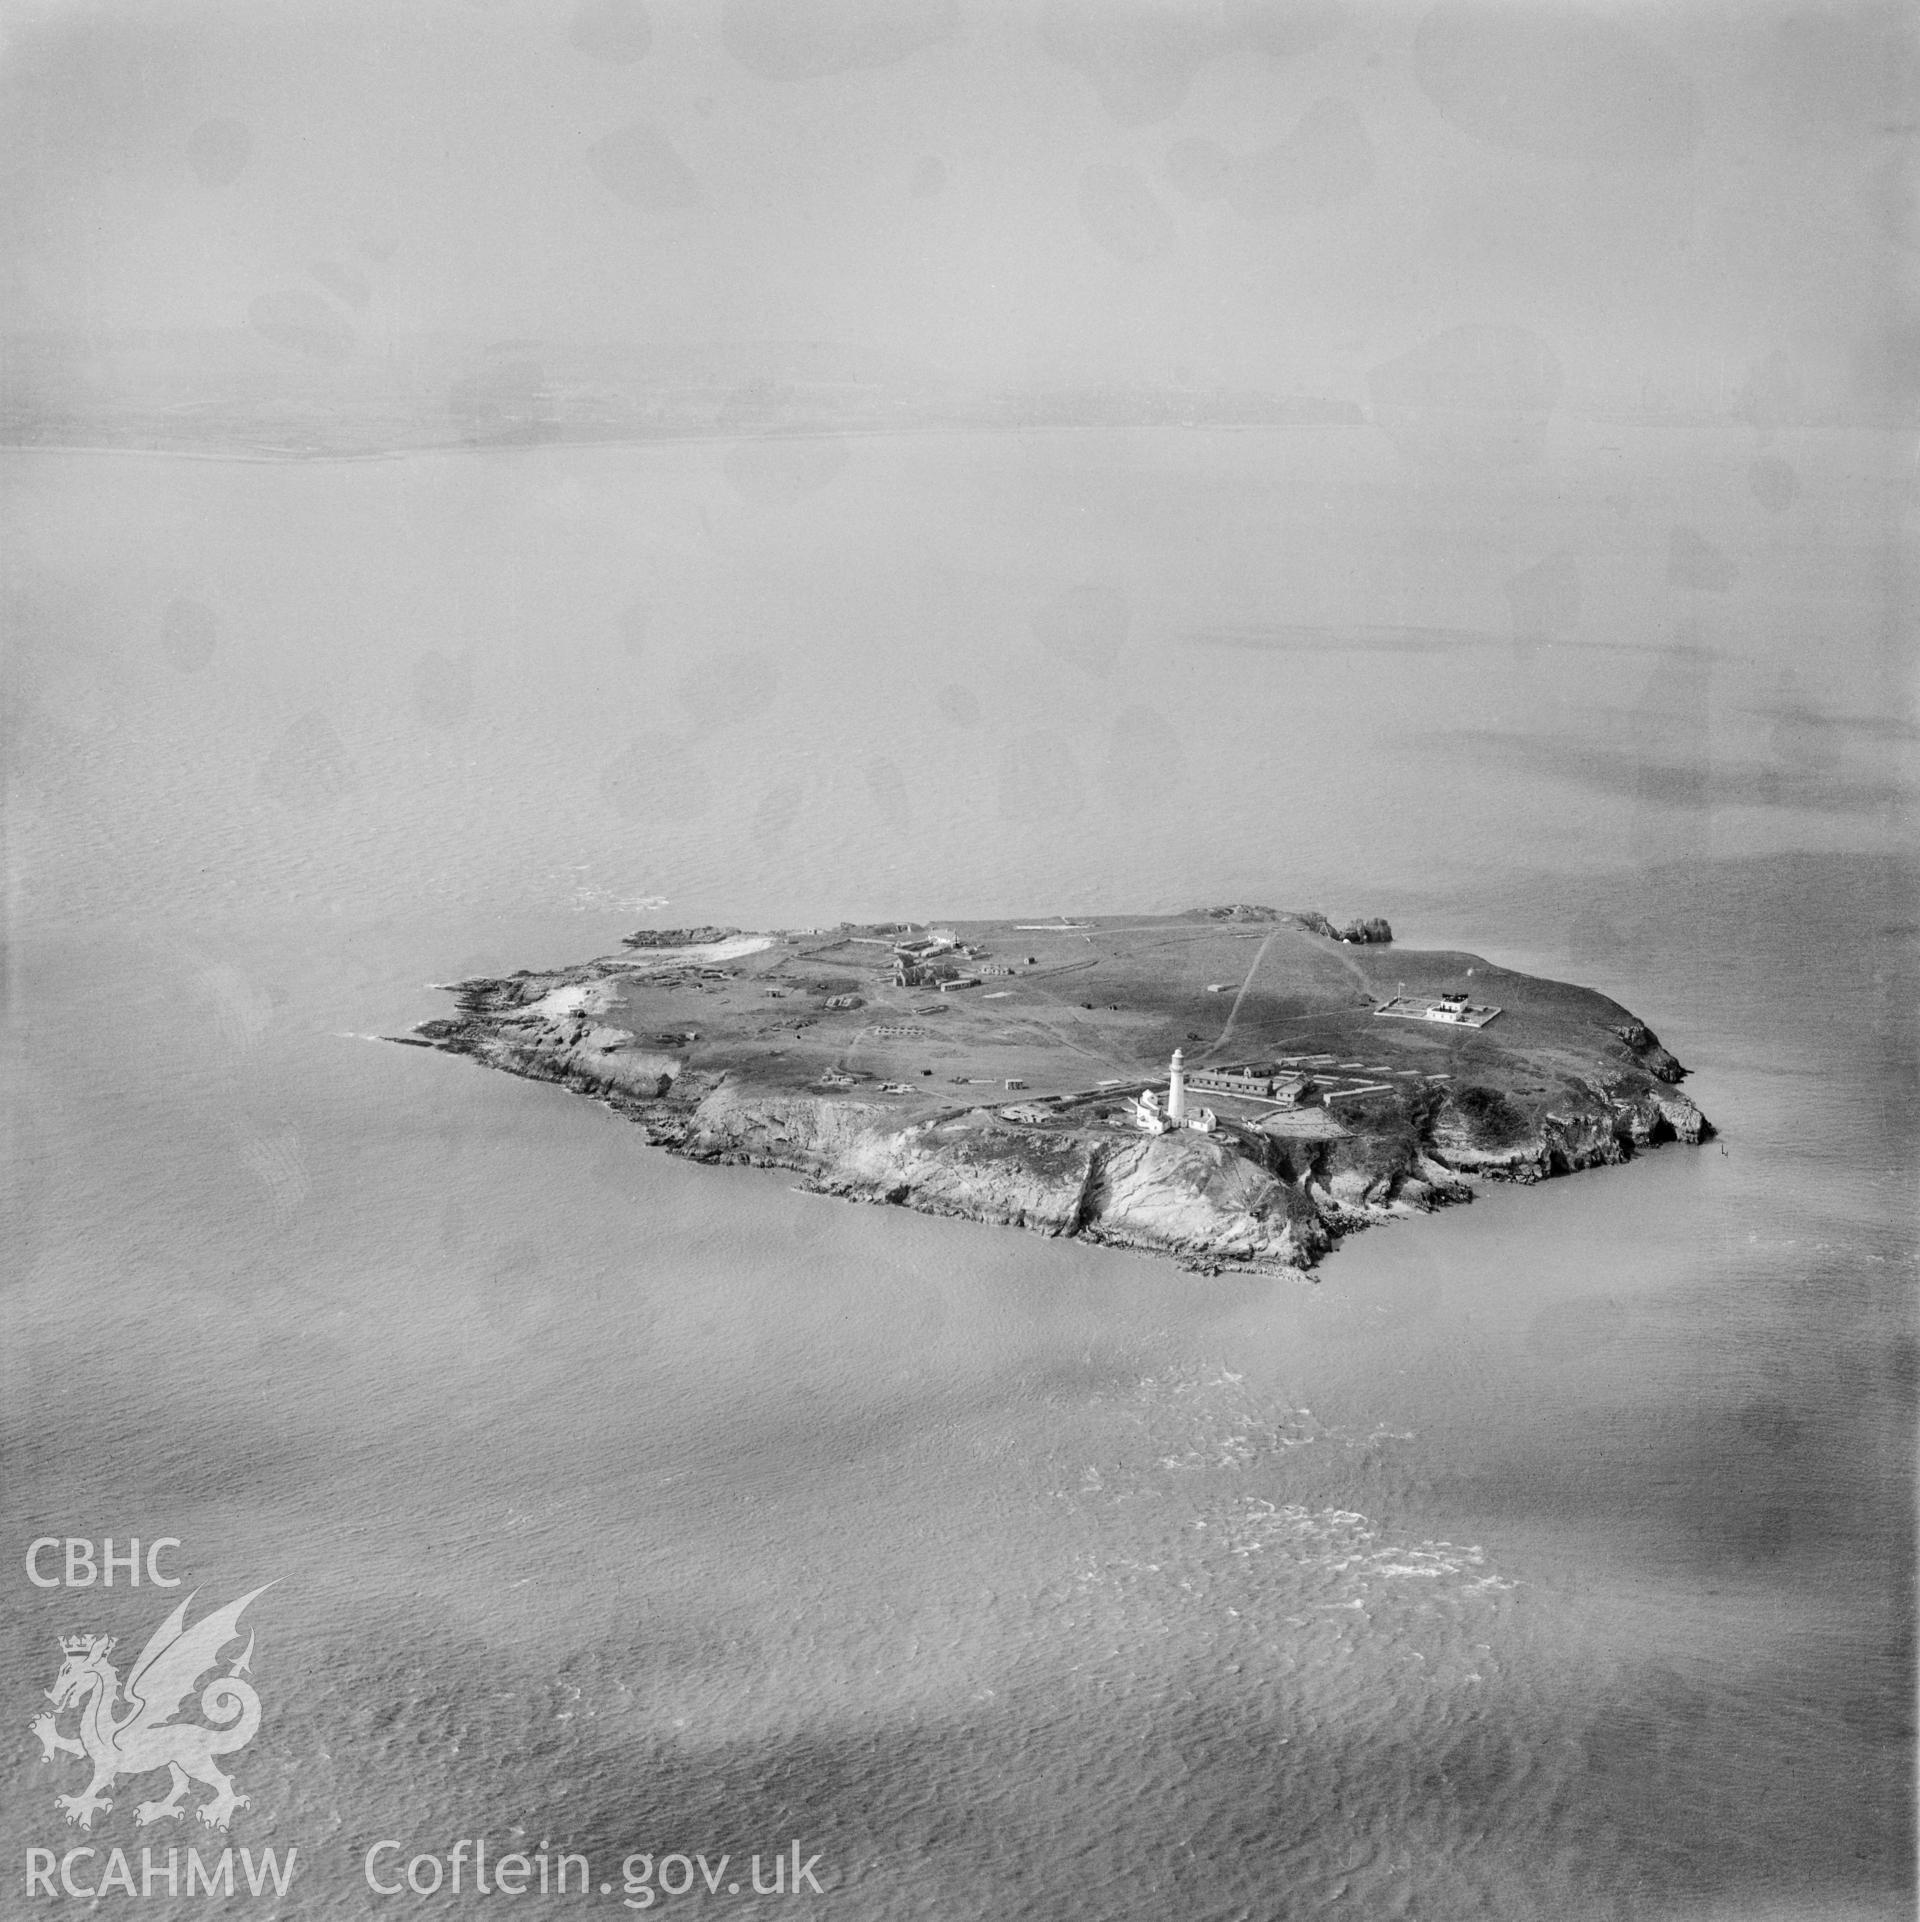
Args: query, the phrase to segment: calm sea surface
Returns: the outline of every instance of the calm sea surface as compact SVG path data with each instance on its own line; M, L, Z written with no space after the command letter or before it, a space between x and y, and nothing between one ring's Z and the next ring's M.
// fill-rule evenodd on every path
M36 453L10 457L9 1119L5 1387L4 1884L18 1893L26 1849L77 1843L51 1806L80 1765L42 1763L24 1729L76 1629L141 1643L175 1596L32 1589L22 1559L35 1535L174 1537L197 1611L274 1580L248 1614L266 1720L233 1771L253 1798L228 1840L300 1850L286 1917L473 1909L369 1891L360 1858L373 1841L582 1851L614 1893L526 1906L617 1914L624 1855L819 1855L817 1912L852 1917L1846 1918L1910 1913L1914 870L1895 861L1876 737L1843 728L1887 699L1870 541L1884 486L1870 447L1809 452L1804 515L1783 530L1744 497L1745 444L1638 447L1626 501L1403 483L1357 434L855 442L771 473L714 447L468 454L318 467ZM1457 945L1613 993L1678 1052L1721 1139L1356 1237L1310 1282L1195 1278L1153 1261L795 1194L781 1177L683 1166L576 1098L370 1039L445 1009L428 983L602 953L636 924L1184 907L1232 898L1389 915L1409 945ZM1578 556L1585 611L1558 643L1516 638L1503 580L1562 545ZM1718 599L1662 585L1676 495L1735 558L1739 585ZM131 1780L87 1843L209 1847L204 1829L136 1830ZM767 1905L723 1890L666 1901L715 1915Z

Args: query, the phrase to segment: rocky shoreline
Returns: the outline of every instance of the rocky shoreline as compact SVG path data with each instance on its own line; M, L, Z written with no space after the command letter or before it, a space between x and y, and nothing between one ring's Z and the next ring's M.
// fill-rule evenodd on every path
M632 958L612 957L572 968L457 983L458 1012L398 1038L594 1098L639 1124L651 1144L694 1161L785 1170L814 1192L1140 1250L1200 1271L1305 1272L1355 1230L1471 1199L1473 1181L1530 1182L1624 1160L1662 1140L1696 1143L1712 1130L1677 1084L1685 1072L1645 1026L1627 1017L1607 1028L1603 1059L1530 1100L1492 1081L1439 1078L1349 1117L1331 1138L1286 1138L1245 1126L1154 1135L1051 1113L1023 1126L1018 1112L928 1087L914 1106L859 1086L826 1090L791 1085L737 1046L728 1059L701 1062L671 1034L644 1041L621 1009Z

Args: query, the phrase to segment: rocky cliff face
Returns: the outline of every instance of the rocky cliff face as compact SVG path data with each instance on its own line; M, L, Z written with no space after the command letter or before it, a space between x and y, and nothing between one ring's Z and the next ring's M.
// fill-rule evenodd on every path
M1450 1098L1437 1117L1432 1134L1433 1153L1450 1170L1489 1179L1534 1182L1554 1175L1627 1160L1634 1151L1666 1139L1698 1144L1706 1129L1704 1117L1688 1098L1674 1091L1646 1089L1630 1096L1594 1088L1592 1104L1529 1116L1500 1117L1489 1127L1487 1115L1465 1112L1458 1098Z
M679 1128L658 1137L694 1158L783 1167L802 1174L817 1191L1160 1253L1199 1267L1310 1267L1332 1240L1310 1199L1220 1138L1182 1132L1158 1137L1065 1135L1034 1129L1003 1130L961 1122L900 1127L894 1111L849 1099L767 1099L722 1088L704 1095Z
M1687 1070L1660 1044L1657 1036L1641 1022L1629 1021L1615 1030L1618 1037L1644 1068L1657 1079L1675 1085L1686 1076Z
M570 1035L481 1031L471 1022L445 1025L436 1042L510 1072L559 1083L606 1102L643 1124L654 1144L703 1162L782 1168L800 1174L815 1191L1159 1253L1203 1267L1305 1268L1328 1249L1332 1239L1309 1197L1219 1139L1190 1134L1105 1139L959 1123L901 1126L898 1108L859 1098L777 1094L684 1072L675 1058L655 1052L601 1051L589 1026L576 1042Z

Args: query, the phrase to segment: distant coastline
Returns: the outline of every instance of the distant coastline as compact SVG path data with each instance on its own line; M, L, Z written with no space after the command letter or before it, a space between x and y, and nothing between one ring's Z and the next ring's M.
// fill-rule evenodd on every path
M65 440L22 437L0 426L0 449L56 453L165 455L213 460L251 460L272 463L379 461L421 454L692 446L779 442L801 443L915 437L1062 433L1094 428L1119 430L1151 428L1249 433L1367 426L1356 409L1351 418L1278 420L1139 419L910 421L782 428L747 434L705 426L640 431L624 428L593 431L578 427L559 431L391 440L354 446L278 445L243 439L210 442L190 439Z
M291 461L447 450L757 441L1096 428L1354 428L1368 417L1354 397L1210 384L1040 376L999 388L957 378L932 364L843 342L792 340L709 342L480 341L447 334L377 339L343 324L338 330L236 328L85 336L54 332L15 334L0 342L0 445L182 453Z

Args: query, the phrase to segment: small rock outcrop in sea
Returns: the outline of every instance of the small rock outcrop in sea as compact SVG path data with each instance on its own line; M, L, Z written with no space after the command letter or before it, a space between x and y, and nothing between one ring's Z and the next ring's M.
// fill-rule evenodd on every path
M740 934L741 930L731 927L702 926L682 929L642 929L623 937L623 946L632 949L664 949L715 944Z
M1360 917L1338 927L1325 915L1316 911L1285 911L1262 905L1236 903L1194 910L1189 918L1238 923L1285 923L1332 940L1358 944L1392 942L1390 924L1382 917Z

